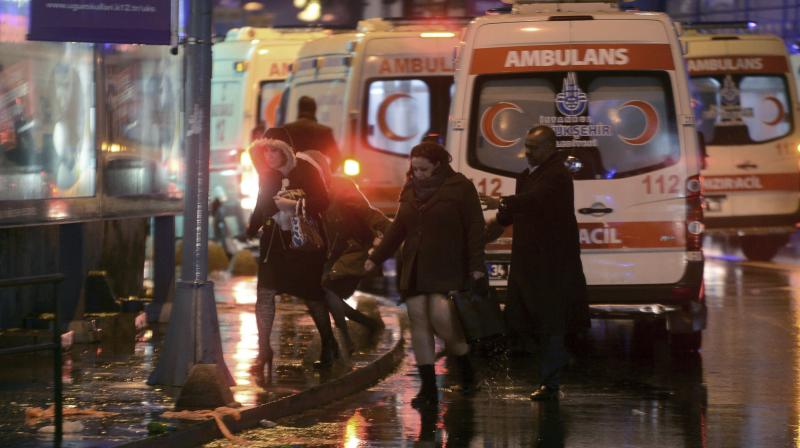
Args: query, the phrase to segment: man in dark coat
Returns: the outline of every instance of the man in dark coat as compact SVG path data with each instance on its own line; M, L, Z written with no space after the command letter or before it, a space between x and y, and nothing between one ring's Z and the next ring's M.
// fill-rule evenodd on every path
M298 152L310 150L315 150L319 151L329 159L331 170L336 171L341 158L339 149L331 128L322 124L317 122L316 115L316 103L313 98L306 96L301 96L298 101L298 117L295 121L285 124L284 127L288 132L291 137L295 151Z
M525 156L530 166L518 176L515 195L502 198L495 221L503 226L514 225L510 273L506 314L510 330L519 335L534 333L538 338L542 348L541 371L541 384L531 395L532 401L559 399L560 371L568 358L564 344L565 335L579 331L589 325L589 315L586 303L586 283L581 263L578 228L574 210L573 181L556 149L556 134L548 126L539 126L530 130L525 139Z

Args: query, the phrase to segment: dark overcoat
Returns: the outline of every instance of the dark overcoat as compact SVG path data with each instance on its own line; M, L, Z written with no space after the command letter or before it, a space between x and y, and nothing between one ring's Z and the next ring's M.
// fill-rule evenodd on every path
M485 272L483 229L485 225L477 189L466 177L459 173L452 173L426 203L417 204L414 189L407 185L401 193L399 207L394 220L387 230L383 240L369 258L378 265L394 254L402 243L399 289L404 298L416 293L446 293L450 291L466 289L470 272L476 271Z
M589 325L589 314L586 299L586 282L581 263L578 227L575 215L573 180L564 165L562 156L556 153L532 172L528 168L518 176L515 195L504 199L508 207L497 214L499 224L514 226L506 315L511 330L521 333L550 334L565 334L574 332Z
M285 293L305 299L319 300L324 297L321 282L326 255L325 249L318 251L297 251L289 248L290 232L281 230L272 217L278 210L273 198L282 186L283 174L274 170L267 170L260 178L260 184L257 202L248 227L248 235L254 236L261 228L258 287L273 289L278 293ZM305 192L307 214L322 229L321 215L328 207L329 202L324 183L317 169L304 160L297 158L295 167L286 176L289 182L288 189L301 189Z
M312 116L301 115L297 120L286 124L282 127L290 134L293 148L298 152L312 150L316 150L324 154L329 159L331 168L334 172L339 164L341 156L340 152L331 128L320 123Z
M329 241L328 264L326 271L326 279L339 279L345 277L363 277L366 273L363 267L374 239L378 233L385 233L390 223L389 219L381 212L373 208L354 182L348 178L332 176L328 184L328 190L330 201L330 206L323 216L327 236Z

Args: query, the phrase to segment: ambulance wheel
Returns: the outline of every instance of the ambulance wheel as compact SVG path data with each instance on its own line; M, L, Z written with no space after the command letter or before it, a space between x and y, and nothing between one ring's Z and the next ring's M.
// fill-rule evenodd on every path
M788 241L788 235L750 235L741 237L741 247L744 254L748 260L755 261L771 261L777 253Z
M702 347L702 330L689 333L670 333L670 347L673 353L689 353L696 352Z

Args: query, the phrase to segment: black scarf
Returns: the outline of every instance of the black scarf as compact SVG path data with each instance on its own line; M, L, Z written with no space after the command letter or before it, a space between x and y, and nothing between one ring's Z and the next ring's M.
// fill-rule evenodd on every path
M454 171L449 165L443 165L439 166L429 178L420 180L412 176L409 182L414 190L416 203L421 205L427 202L438 190L447 178L456 173Z

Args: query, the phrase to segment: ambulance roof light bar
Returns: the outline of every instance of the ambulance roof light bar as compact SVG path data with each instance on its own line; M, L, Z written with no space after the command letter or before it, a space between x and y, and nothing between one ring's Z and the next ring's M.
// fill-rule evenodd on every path
M585 13L596 12L619 11L618 0L513 0L502 0L503 2L513 4L511 14L528 14L567 13Z
M559 4L557 3L566 4L576 4L597 3L604 4L609 3L616 4L619 2L616 0L502 0L503 3L520 5L525 4Z
M416 18L402 17L396 18L372 18L359 21L357 27L357 31L361 32L380 31L426 30L432 27L438 27L459 28L467 24L474 17L422 17Z
M694 31L698 33L707 32L718 32L722 31L733 32L753 32L757 30L758 26L757 22L751 21L712 21L708 22L688 22L682 23L683 30Z

